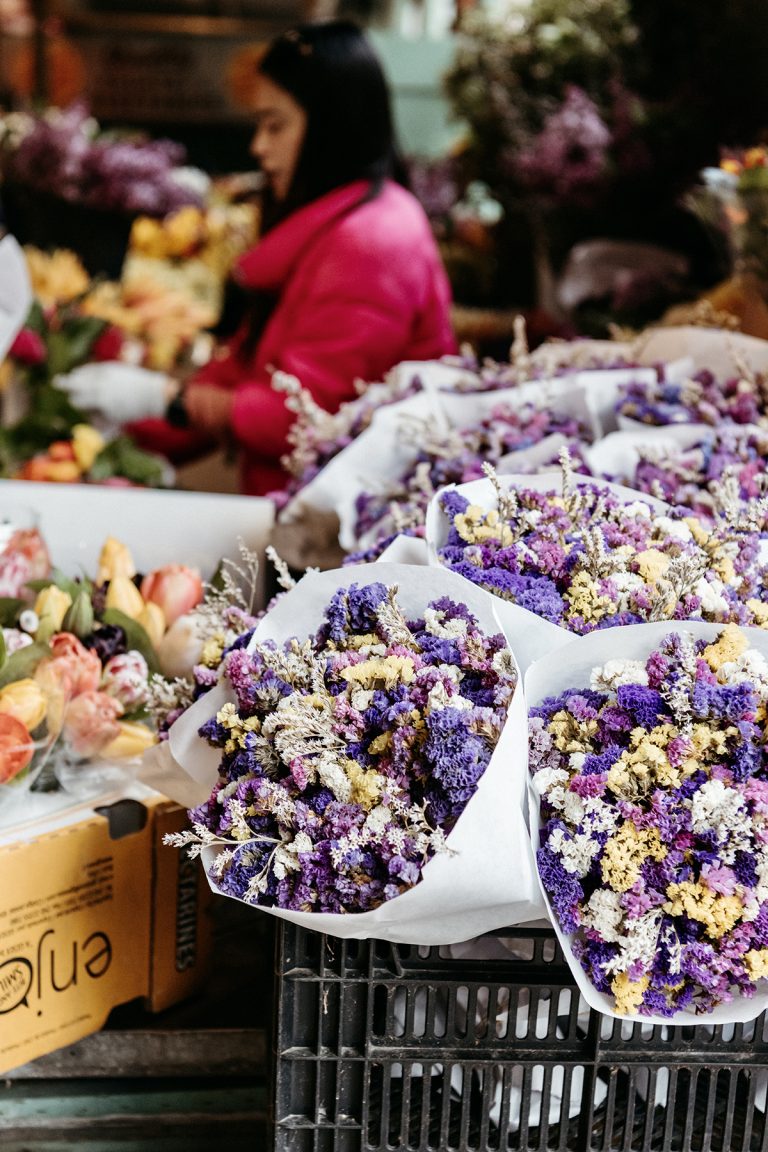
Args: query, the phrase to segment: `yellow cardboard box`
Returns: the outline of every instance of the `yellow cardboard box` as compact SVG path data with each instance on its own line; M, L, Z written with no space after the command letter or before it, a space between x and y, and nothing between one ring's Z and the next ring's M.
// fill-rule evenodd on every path
M86 812L69 810L53 820L31 825L0 837L0 1074L101 1029L112 1007L142 997L151 1011L159 1011L194 992L209 973L212 945L209 912L211 897L198 863L162 843L164 834L185 827L185 810L159 794L138 787L141 799L125 797Z

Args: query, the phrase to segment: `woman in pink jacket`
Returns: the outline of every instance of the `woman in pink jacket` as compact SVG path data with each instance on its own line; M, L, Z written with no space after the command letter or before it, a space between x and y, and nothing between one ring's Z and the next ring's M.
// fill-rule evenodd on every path
M295 375L323 408L332 411L355 394L355 381L378 381L400 361L436 358L455 349L449 319L450 289L427 219L415 198L395 180L397 169L388 89L380 64L363 34L353 24L340 21L299 27L276 38L260 62L253 99L257 125L251 148L266 178L263 239L239 260L233 275L248 300L246 318L235 335L189 383L176 401L193 428L217 438L233 437L240 454L242 491L260 495L283 487L288 477L281 465L293 416L269 382L275 369ZM60 381L78 407L97 407L121 421L163 413L173 386L157 373L152 387L132 389L143 410L121 408L114 388L98 387L99 365L87 365Z

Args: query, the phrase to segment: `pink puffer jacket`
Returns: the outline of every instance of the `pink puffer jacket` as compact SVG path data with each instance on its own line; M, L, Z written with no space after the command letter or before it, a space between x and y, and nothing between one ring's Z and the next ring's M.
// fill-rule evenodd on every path
M240 451L242 492L259 495L283 487L288 477L279 462L287 450L286 436L293 418L281 395L269 387L274 368L296 375L321 406L331 412L355 394L354 381L378 382L399 361L433 359L456 349L450 325L450 289L425 213L412 195L398 185L387 181L379 195L362 203L368 186L363 180L333 191L294 213L241 258L234 273L243 287L279 293L279 299L251 359L244 365L237 353L245 333L238 334L195 379L234 388L233 431Z

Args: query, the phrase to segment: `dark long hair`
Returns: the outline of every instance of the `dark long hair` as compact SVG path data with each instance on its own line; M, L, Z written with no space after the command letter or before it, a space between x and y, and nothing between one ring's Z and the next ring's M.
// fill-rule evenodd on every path
M360 203L375 197L387 177L407 186L406 170L396 145L388 84L377 56L363 32L349 20L298 25L275 38L258 64L258 72L289 94L307 113L305 134L291 185L285 198L278 203L267 189L262 198L261 231L266 233L292 213L329 192L357 180L369 181ZM244 292L233 286L233 295L239 299L227 321L218 325L217 335L224 338L232 332L232 320L238 311L247 316L247 330L239 353L246 360L251 357L277 301L273 294Z
M360 179L369 180L373 196L387 176L405 184L405 172L396 146L389 90L379 59L362 31L353 22L339 20L322 23L300 25L276 37L259 63L259 72L292 96L308 115L305 136L289 192L279 206L265 200L265 223L270 226L332 190Z

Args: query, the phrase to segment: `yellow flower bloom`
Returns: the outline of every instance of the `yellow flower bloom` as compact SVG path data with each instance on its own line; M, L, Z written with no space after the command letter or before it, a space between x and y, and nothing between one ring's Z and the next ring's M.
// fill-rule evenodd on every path
M748 640L737 624L728 624L723 629L716 642L706 647L702 654L712 670L716 672L723 664L736 661L749 647Z
M742 900L736 895L722 895L714 892L701 882L684 881L679 883L673 883L668 886L666 892L668 899L662 907L664 911L673 916L684 915L703 924L707 934L712 938L719 938L732 929L740 920L743 910Z
M655 584L665 576L670 564L670 559L657 549L651 548L636 554L635 559L637 571L646 582Z
M146 725L136 722L118 721L120 732L99 754L105 758L125 759L138 757L157 742L157 738Z
M90 470L95 460L105 447L104 437L95 428L87 424L76 424L72 430L72 446L77 464L84 473Z
M48 705L46 696L37 682L30 678L25 678L9 684L0 690L0 712L8 714L21 722L30 732L34 731L46 716Z
M639 829L630 821L626 821L606 843L601 864L602 880L616 892L627 892L639 878L642 865L649 856L658 861L663 860L667 854L667 849L663 844L656 829Z
M55 632L59 631L66 613L72 602L71 595L54 585L50 585L40 591L35 601L34 610L38 616L40 622L36 634L36 639L39 632L41 638L49 638Z
M25 246L24 252L29 272L33 294L44 307L68 302L86 292L89 286L90 278L75 253L65 249L59 249L49 254L31 246Z
M684 522L690 530L695 542L700 545L704 545L709 541L710 533L698 518L692 516L685 518Z
M755 980L768 977L768 949L759 949L746 952L744 958L748 974L752 980Z
M753 615L755 626L764 628L768 626L768 605L754 598L751 598L746 601L746 605Z
M220 664L223 654L226 638L223 633L219 632L207 639L203 646L200 661L205 666L211 668L216 668Z
M639 980L633 981L626 972L620 972L614 977L611 983L611 987L615 1000L615 1008L618 1013L626 1015L634 1015L642 1000L643 996L649 985L649 976L642 976Z
M362 687L371 689L378 688L389 690L401 683L408 684L414 679L415 671L411 657L391 655L385 658L374 657L341 670L341 676L351 685L358 684Z
M597 621L615 610L615 605L611 598L600 594L597 582L585 572L578 572L574 578L569 589L565 594L565 599L570 603L570 615L582 616L586 621Z
M343 766L346 774L352 786L350 801L361 805L365 811L370 811L380 801L385 781L384 777L374 770L365 770L356 762L348 759Z
M103 584L119 576L133 578L136 574L136 568L130 551L123 543L113 537L108 537L105 541L100 553L96 577L96 583Z
M498 510L492 509L487 512L478 505L469 505L463 513L457 514L454 518L454 526L461 537L468 543L479 543L489 540L498 540L503 547L513 543L513 535L509 526L502 523Z
M548 729L558 750L568 753L589 751L593 740L598 730L598 724L596 720L579 721L566 710L560 710L552 716Z
M138 619L145 608L145 603L139 591L131 579L126 576L116 576L110 580L105 600L106 609L117 609L133 619Z
M671 764L664 750L669 742L677 733L677 729L668 723L657 726L649 732L641 728L634 729L631 734L631 746L624 751L608 772L607 783L609 788L624 799L636 799L659 785L665 787L679 787L684 774Z
M392 742L392 734L386 731L374 739L368 747L368 753L372 755L377 755L386 751L390 746Z

